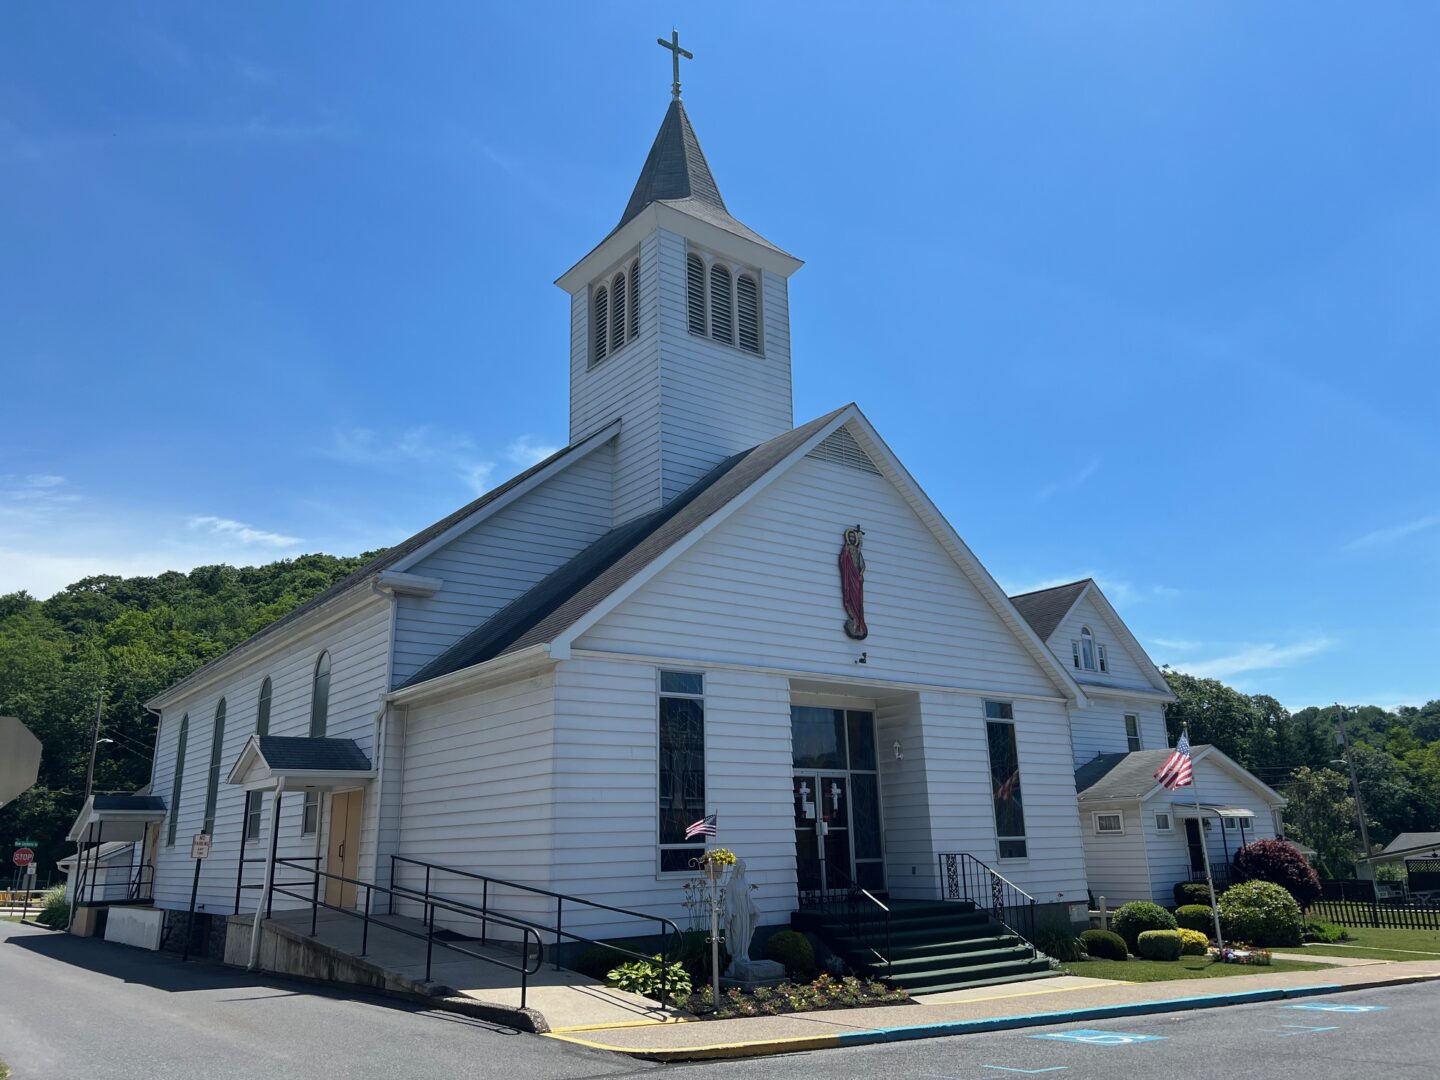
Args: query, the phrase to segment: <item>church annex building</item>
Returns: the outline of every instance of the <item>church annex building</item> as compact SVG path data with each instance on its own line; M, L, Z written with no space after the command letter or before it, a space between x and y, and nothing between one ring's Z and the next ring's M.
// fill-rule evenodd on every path
M255 912L269 854L322 870L317 897L336 908L364 903L364 884L413 886L550 929L554 894L684 920L683 887L706 840L686 830L713 813L720 843L745 859L763 934L838 891L896 904L956 900L961 868L979 867L1031 902L1035 923L1083 924L1092 897L1168 899L1172 884L1200 873L1198 831L1206 828L1218 871L1222 844L1277 834L1282 798L1238 767L1196 748L1202 813L1152 782L1150 758L1166 749L1164 679L1093 581L1008 598L854 403L795 424L787 284L802 262L731 216L677 92L618 224L556 283L570 295L570 439L566 448L418 533L153 699L160 725L139 842L153 873L153 906L179 913L190 905L192 835L213 836L196 900L203 915ZM589 937L638 933L633 919L578 904L564 928ZM71 838L104 839L105 811L88 806ZM548 891L490 888L462 871ZM275 912L309 903L276 893Z

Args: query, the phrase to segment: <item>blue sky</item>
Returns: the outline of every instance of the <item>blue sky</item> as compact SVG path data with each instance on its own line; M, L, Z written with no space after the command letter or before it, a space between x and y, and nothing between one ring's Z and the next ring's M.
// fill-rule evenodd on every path
M570 4L292 5L7 5L0 51L0 588L46 594L90 572L147 573L216 561L257 562L307 551L350 553L396 541L565 441L567 298L551 284L617 221L667 103L669 59L653 42L675 22L698 60L685 66L686 101L728 204L741 219L807 261L791 289L798 420L856 399L996 577L1012 591L1093 574L1156 658L1300 705L1336 700L1394 705L1440 696L1440 374L1440 75L1433 60L1440 13L1432 4L1208 3L818 5Z

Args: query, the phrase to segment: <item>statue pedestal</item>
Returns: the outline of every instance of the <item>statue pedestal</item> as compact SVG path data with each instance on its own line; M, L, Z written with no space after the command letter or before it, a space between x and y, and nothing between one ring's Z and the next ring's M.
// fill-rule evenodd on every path
M784 966L776 961L766 960L751 960L742 958L734 961L722 981L722 987L727 989L737 987L746 991L752 991L758 987L778 985L787 981Z

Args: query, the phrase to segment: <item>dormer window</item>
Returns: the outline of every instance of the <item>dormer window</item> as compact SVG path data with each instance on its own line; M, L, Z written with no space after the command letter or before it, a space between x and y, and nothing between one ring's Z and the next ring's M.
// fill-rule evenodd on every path
M637 255L609 274L593 287L591 298L591 367L618 352L639 335L639 260Z
M762 351L762 315L758 273L746 267L732 264L691 251L686 257L687 328L692 335L706 337L759 355Z

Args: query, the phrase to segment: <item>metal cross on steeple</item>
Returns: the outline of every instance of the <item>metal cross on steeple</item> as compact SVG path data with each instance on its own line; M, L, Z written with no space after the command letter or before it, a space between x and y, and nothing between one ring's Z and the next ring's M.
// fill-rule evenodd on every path
M693 54L679 46L678 30L672 29L672 38L668 41L663 38L657 38L657 43L672 52L673 81L672 86L672 98L678 101L681 95L680 72L680 60L682 56L687 59L694 59Z

